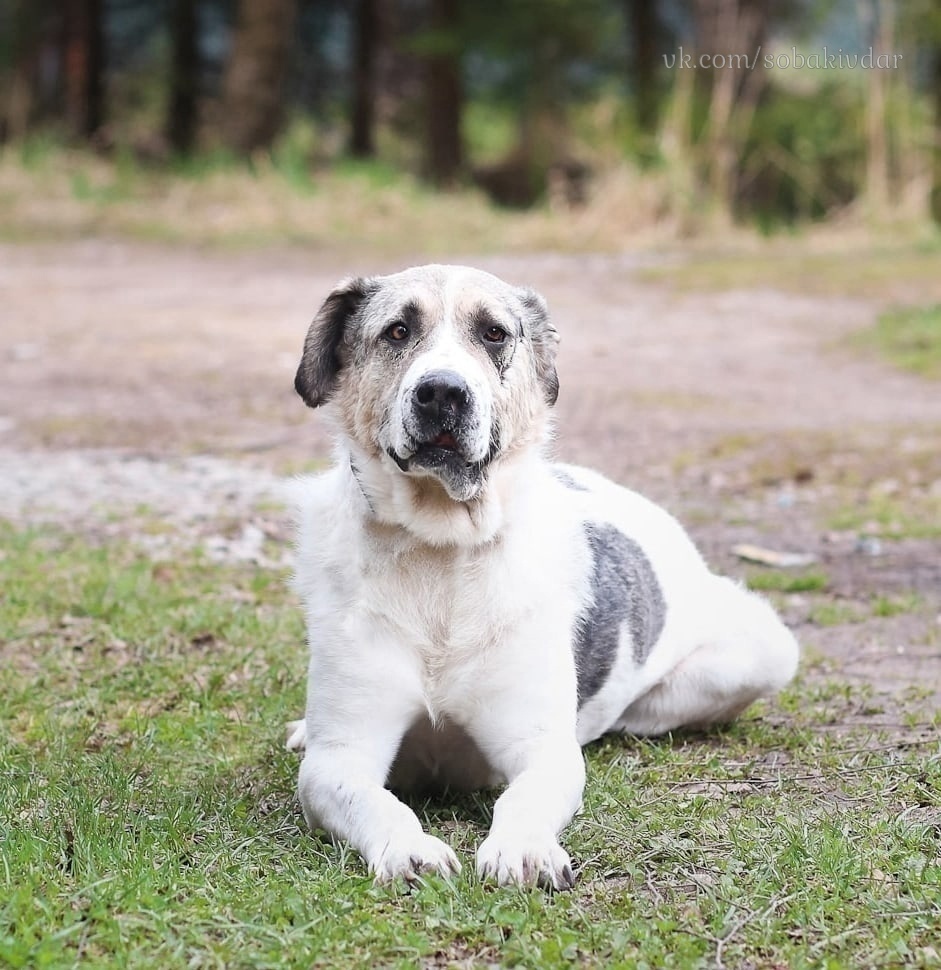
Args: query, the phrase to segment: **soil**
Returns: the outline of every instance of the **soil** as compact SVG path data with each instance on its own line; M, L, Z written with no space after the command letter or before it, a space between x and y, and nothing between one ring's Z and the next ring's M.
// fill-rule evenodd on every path
M870 300L801 295L772 289L690 293L642 280L638 256L531 255L467 260L545 294L562 337L556 452L565 460L589 464L664 503L685 522L715 567L743 578L762 569L742 562L731 550L738 542L813 554L827 579L826 591L775 596L807 648L805 678L854 685L841 719L896 731L913 705L930 710L941 698L941 521L894 529L877 522L834 528L834 517L880 496L931 518L941 507L941 387L856 351L847 337L872 322L879 307ZM306 325L330 288L342 275L390 271L412 261L364 260L362 265L312 250L225 253L101 241L39 245L0 245L0 514L17 522L52 521L89 534L130 536L156 554L171 554L176 541L197 541L219 558L281 561L289 533L278 500L281 477L328 460L330 435L324 418L305 409L291 386ZM167 528L154 534L154 516Z

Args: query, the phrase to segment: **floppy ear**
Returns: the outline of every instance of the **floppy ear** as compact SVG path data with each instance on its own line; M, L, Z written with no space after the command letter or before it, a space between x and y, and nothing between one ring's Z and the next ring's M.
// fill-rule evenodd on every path
M523 322L526 333L532 344L537 376L547 401L550 406L555 404L559 394L559 382L555 366L556 353L559 340L558 334L550 320L547 305L543 297L534 290L526 288L518 291L524 310Z
M326 299L311 324L306 337L300 363L295 378L295 389L309 407L314 408L326 403L335 388L337 378L343 363L340 351L347 324L367 298L374 292L378 284L373 280L365 278L351 278L340 283Z

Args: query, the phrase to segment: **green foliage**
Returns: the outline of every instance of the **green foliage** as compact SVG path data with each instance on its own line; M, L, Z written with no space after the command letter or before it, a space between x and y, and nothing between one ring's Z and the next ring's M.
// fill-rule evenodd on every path
M489 70L470 72L471 90L475 93L504 96L524 112L533 108L534 103L552 103L558 111L565 103L597 90L597 85L623 57L624 26L619 7L603 0L546 0L540 3L507 3L502 0L483 0L478 3L466 5L463 28L465 50L471 63L478 61L488 66Z
M542 199L549 167L573 155L605 175L620 162L626 170L662 166L670 187L666 200L650 208L692 232L717 211L756 223L765 231L825 217L866 199L867 81L873 74L865 69L754 69L748 83L739 83L727 126L716 136L736 155L730 179L710 179L715 157L713 142L702 143L709 107L709 72L701 71L686 97L678 83L683 71L666 69L661 54L709 39L693 3L657 5L647 44L637 44L637 21L623 0L545 0L539 3L485 0L456 5L453 25L431 28L414 5L400 4L394 27L365 24L377 40L379 62L399 66L380 73L384 86L376 140L381 158L411 176L419 175L428 114L417 60L435 56L459 59L464 81L467 139L473 164L511 160L536 189L519 195ZM200 139L209 158L184 161L166 158L168 92L174 61L171 5L130 0L102 7L107 48L107 125L95 138L96 146L131 145L152 163L195 177L230 163L212 148L218 137L220 81L225 72L223 35L232 27L237 4L208 0L201 6ZM870 8L890 11L902 67L886 78L885 133L894 217L927 221L927 202L914 211L937 144L932 72L941 44L941 13L931 0L900 5L789 2L762 6L763 33L781 44L799 43L803 54L819 54L831 36L856 38ZM300 195L313 193L312 156L324 167L340 162L349 122L351 62L358 4L300 4L288 84L274 92L290 122L285 135L264 157ZM64 51L82 43L52 0L0 0L0 79L21 86L0 107L0 125L17 135L61 127L66 111ZM80 176L73 187L76 198L105 204L123 196L124 186L104 187ZM659 130L639 130L635 114L639 85L652 94L648 114L659 119ZM651 75L640 70L639 51L656 51ZM762 88L754 113L747 101L757 80ZM315 125L329 132L325 140L314 135ZM495 199L501 194L491 180L488 189Z
M496 100L475 99L466 106L463 118L463 133L469 156L476 162L492 162L507 156L515 145L518 135L516 119L510 108L503 102Z
M53 129L34 131L22 139L18 146L18 152L20 164L27 172L40 173L54 163L61 155L64 149L63 142Z
M737 205L742 214L756 217L764 225L820 218L850 202L860 189L865 149L863 137L864 92L841 79L825 82L808 90L775 85L769 87L753 120L742 153Z
M277 141L270 156L274 167L284 178L291 187L301 194L310 193L315 189L311 171L313 154L317 135L314 127L309 121L295 120Z
M856 335L858 345L876 350L897 366L928 378L941 379L941 303L928 306L901 308L882 313L874 326Z

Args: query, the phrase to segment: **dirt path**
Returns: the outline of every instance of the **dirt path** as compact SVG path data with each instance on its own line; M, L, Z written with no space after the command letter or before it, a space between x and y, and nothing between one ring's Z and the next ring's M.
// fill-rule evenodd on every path
M893 696L916 687L929 700L941 696L941 543L939 522L895 528L865 521L869 508L910 508L923 519L941 508L941 388L850 351L845 336L872 321L875 309L863 300L795 295L771 290L684 294L638 280L636 257L540 255L473 260L476 264L545 293L562 336L558 451L565 459L591 464L665 502L686 521L714 563L741 576L749 570L728 551L738 541L814 552L829 582L826 592L789 595L783 608L806 644L812 676L836 676L869 687L847 703L848 718L873 708L868 691ZM118 243L0 246L0 514L81 524L109 521L108 531L133 529L141 506L207 536L224 535L248 556L260 540L237 524L272 493L276 476L326 458L330 439L322 420L303 407L290 386L306 324L333 283L344 274L396 269L369 260L359 267L316 252L208 253ZM279 537L278 514L267 513L258 529Z

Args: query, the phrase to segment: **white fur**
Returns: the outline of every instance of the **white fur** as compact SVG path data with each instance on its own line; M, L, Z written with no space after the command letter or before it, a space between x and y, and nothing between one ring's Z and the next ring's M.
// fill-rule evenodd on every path
M495 805L491 831L477 852L477 872L498 881L570 886L571 865L557 838L580 804L585 779L580 746L612 730L646 734L729 719L758 697L780 688L795 673L798 644L764 601L729 580L711 574L687 535L671 516L642 497L584 469L564 468L581 489L562 484L536 442L494 461L482 492L471 502L417 502L413 482L387 455L343 438L330 472L296 483L299 535L296 584L305 606L311 651L306 718L289 726L289 748L304 749L298 789L306 819L356 846L378 879L415 878L424 871L454 874L460 865L448 846L423 832L416 816L386 788L394 761L398 780L435 779L463 787L508 783ZM635 541L647 555L663 594L667 619L647 660L635 664L627 632L602 689L577 711L573 629L591 593L591 554L584 532L585 522L610 524ZM465 375L483 401L480 413L509 420L477 359L469 354L446 312L437 341L402 374L400 391L442 359ZM390 428L405 424L408 396L403 389Z

